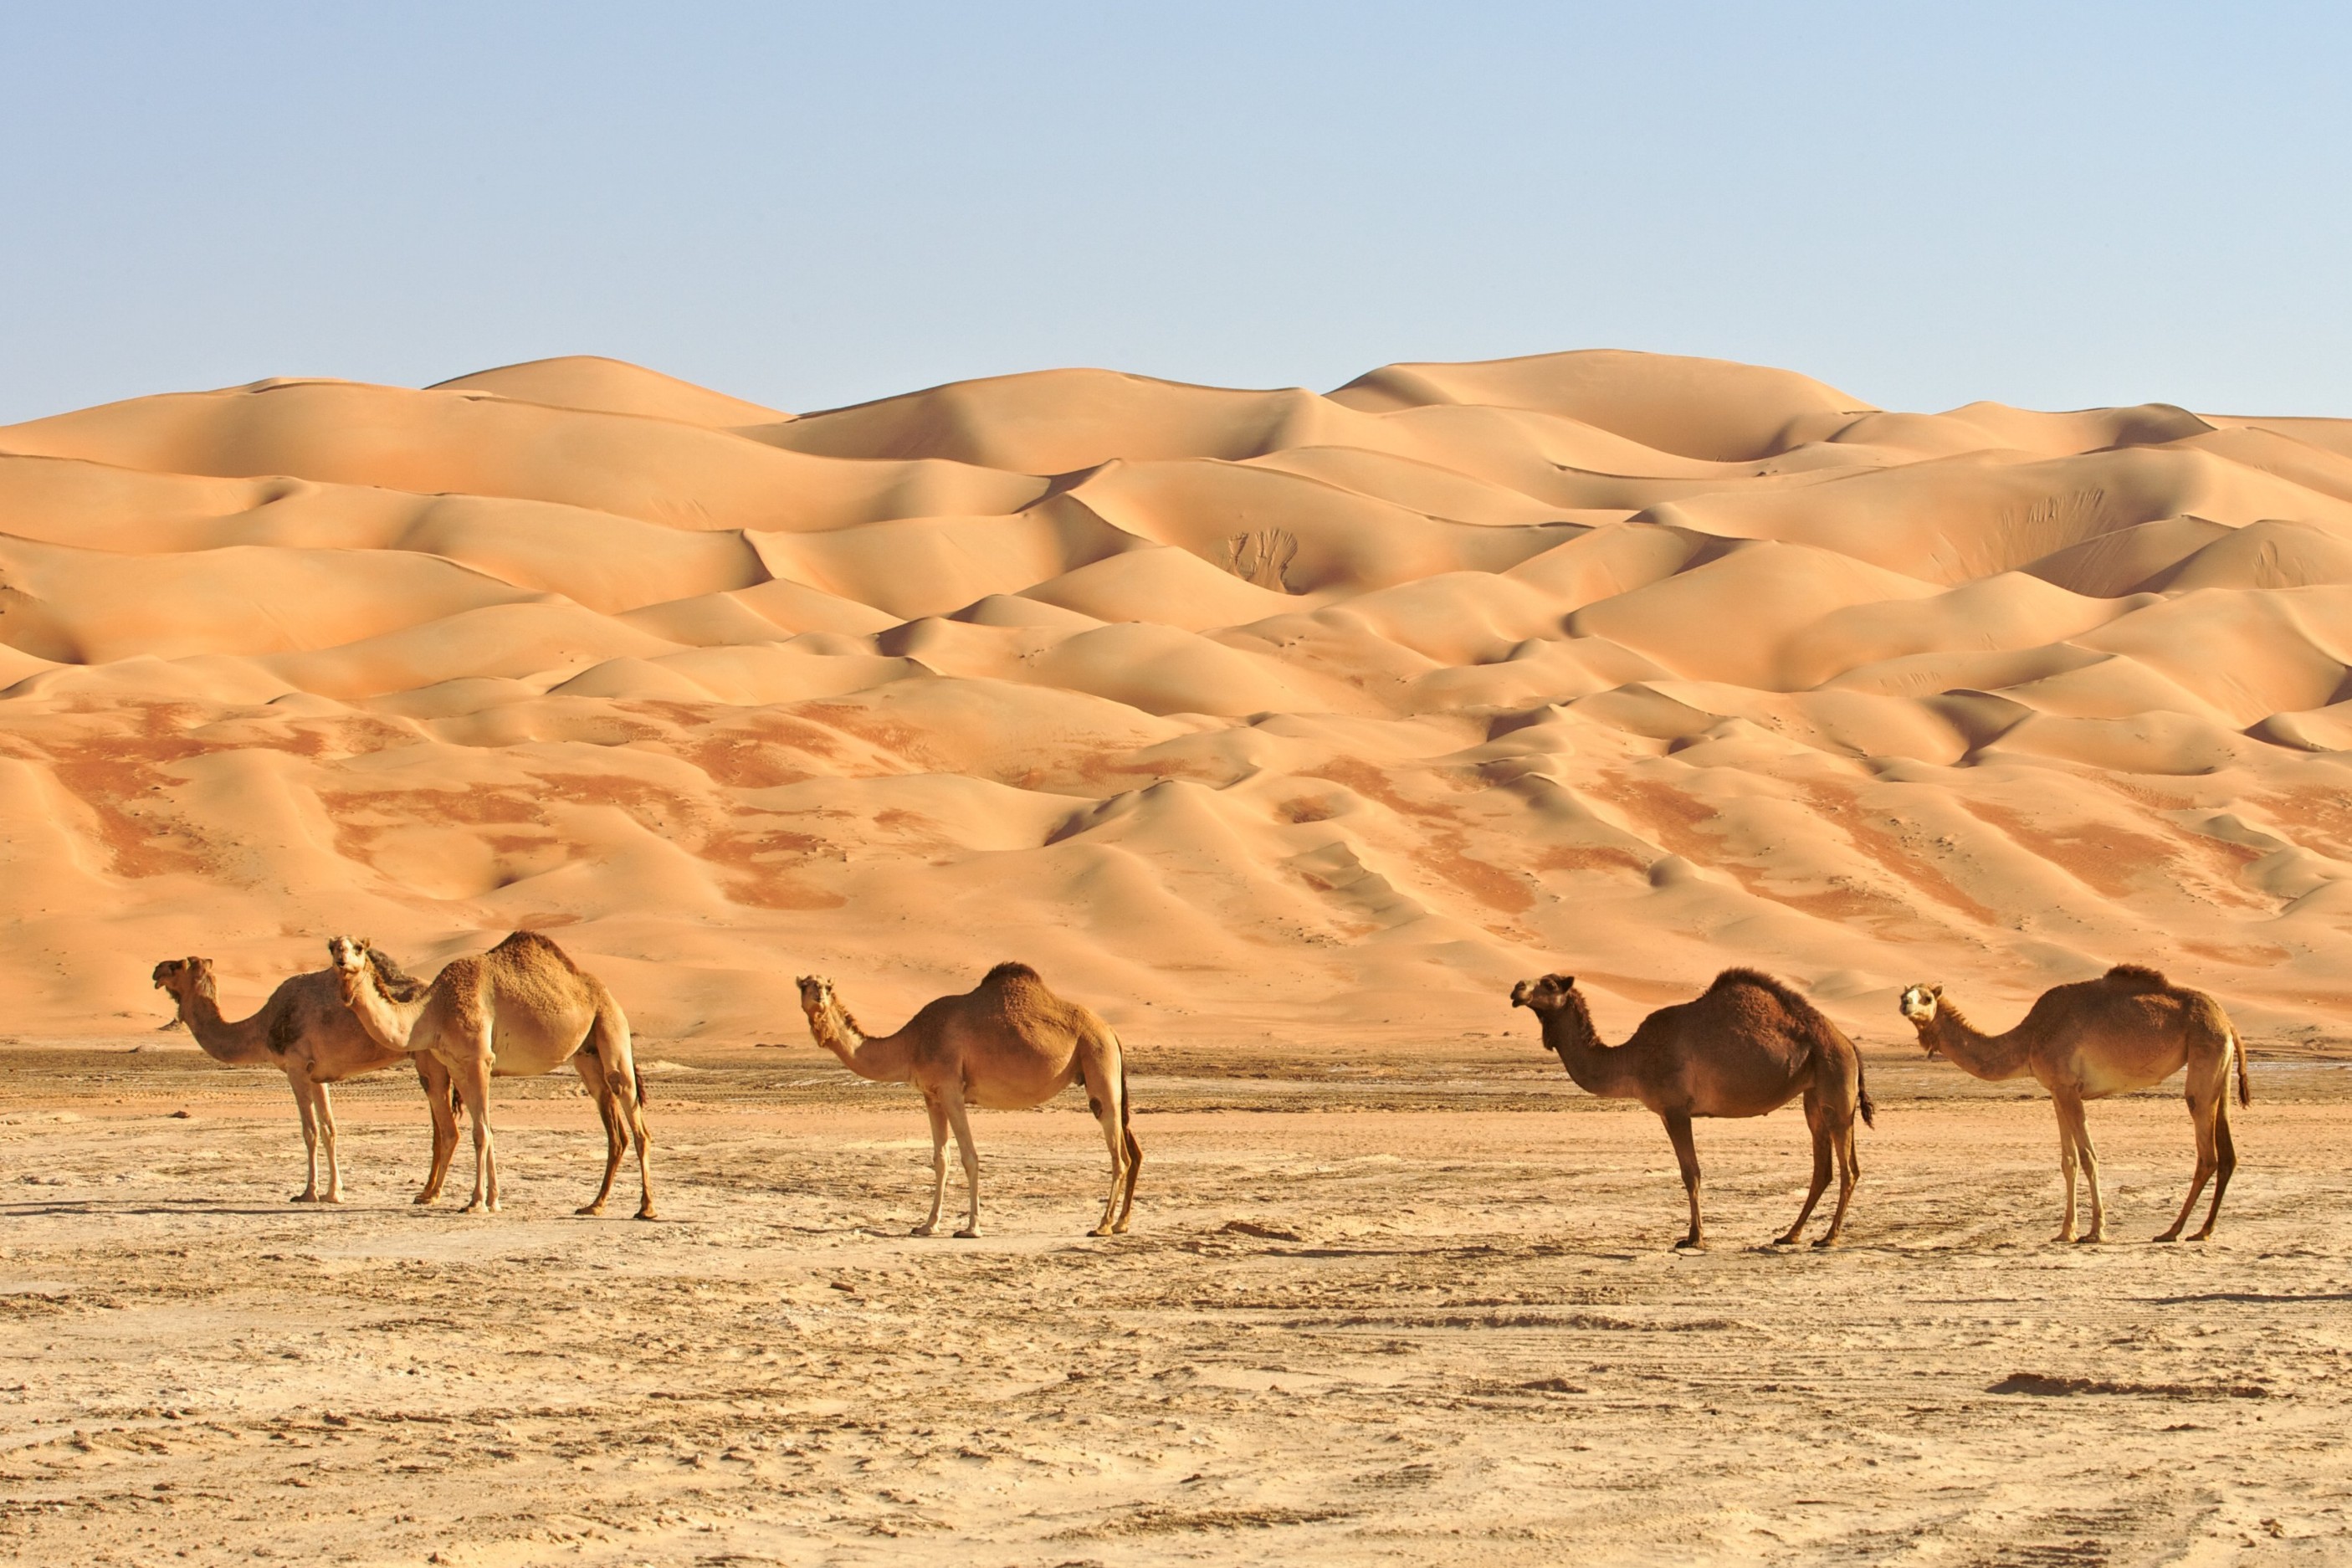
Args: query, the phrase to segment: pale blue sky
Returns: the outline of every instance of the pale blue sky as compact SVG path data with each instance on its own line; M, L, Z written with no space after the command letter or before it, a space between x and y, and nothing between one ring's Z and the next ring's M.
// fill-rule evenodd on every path
M792 410L835 405L960 377L1082 363L1224 384L1331 386L1376 363L1615 346L1720 355L1796 367L1886 406L1937 408L1986 396L2047 407L2158 399L2222 410L2352 415L2352 9L2338 6L1211 4L457 5L0 4L0 421L144 393L307 374L415 384L563 352L610 353Z

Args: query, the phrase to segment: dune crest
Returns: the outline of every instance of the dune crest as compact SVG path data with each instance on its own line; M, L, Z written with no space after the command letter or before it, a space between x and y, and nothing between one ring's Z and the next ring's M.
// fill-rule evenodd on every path
M790 1028L793 972L835 973L887 1015L1020 956L1129 1027L1263 1038L1339 1027L1426 1037L1507 1027L1507 983L1572 958L1609 1029L1732 962L1774 969L1881 1038L1901 984L1927 974L2012 999L2126 960L2160 965L2272 1033L2352 1016L2352 421L2200 415L2168 405L2044 414L1986 402L1943 413L1886 411L1794 373L1707 360L1596 351L1374 370L1330 393L1192 386L1093 369L1005 375L797 417L619 362L582 355L493 369L418 390L310 379L149 397L0 428L0 854L8 883L0 995L21 1030L94 1033L163 1016L146 978L158 957L205 952L234 1012L311 960L320 934L362 929L429 965L519 928L562 927L649 1033L742 1037Z

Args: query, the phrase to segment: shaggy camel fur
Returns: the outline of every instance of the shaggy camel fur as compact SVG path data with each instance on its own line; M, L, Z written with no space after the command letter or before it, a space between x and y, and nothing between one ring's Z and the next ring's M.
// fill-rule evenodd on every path
M2075 1240L2077 1165L2088 1183L2092 1222L2083 1242L2106 1239L2096 1155L2087 1131L2084 1102L2158 1084L2186 1066L2186 1098L2196 1138L2197 1160L2191 1189L2172 1226L2155 1240L2177 1240L2209 1178L2214 1182L2210 1208L2192 1241L2209 1238L2237 1162L2228 1115L2229 1078L2234 1056L2241 1105L2252 1103L2245 1060L2236 1031L2219 1003L2201 992L2173 986L2160 972L2137 965L2119 965L2097 979L2055 986L2037 999L2023 1020L2004 1034L1988 1037L1973 1027L1936 985L1912 985L1903 992L1898 1005L1930 1058L1941 1054L1979 1079L2001 1080L2030 1075L2050 1090L2058 1120L2066 1200L2058 1241Z
M797 983L814 1039L864 1079L912 1083L923 1095L934 1143L934 1184L930 1212L913 1234L929 1237L939 1222L946 1181L945 1139L952 1127L967 1183L969 1203L962 1237L979 1235L979 1164L966 1108L1024 1109L1045 1104L1075 1080L1084 1087L1110 1151L1111 1182L1105 1211L1092 1236L1126 1232L1140 1160L1139 1146L1129 1125L1130 1109L1121 1045L1115 1032L1087 1007L1057 998L1028 965L1008 963L996 965L971 992L929 1002L899 1032L882 1037L866 1037L822 977L801 977Z
M283 981L257 1012L242 1021L229 1022L219 1012L213 963L208 958L192 957L158 963L152 973L153 984L175 997L178 1018L207 1055L231 1066L270 1064L285 1073L299 1108L307 1153L307 1184L292 1202L340 1203L342 1195L330 1085L392 1067L408 1053L385 1047L364 1032L341 1000L339 980L332 970L303 973ZM404 998L421 997L425 986L404 973L386 955L375 954L380 982L388 993ZM324 1143L326 1190L320 1191L320 1153Z
M1678 1162L1689 1201L1689 1232L1677 1247L1704 1246L1700 1197L1701 1177L1690 1123L1696 1117L1749 1117L1767 1114L1801 1094L1813 1147L1812 1184L1796 1221L1775 1245L1796 1243L1827 1185L1834 1154L1841 1183L1830 1228L1813 1245L1827 1247L1839 1239L1859 1170L1853 1127L1855 1114L1874 1126L1874 1113L1855 1046L1839 1028L1788 986L1754 970L1724 970L1701 997L1652 1012L1625 1044L1612 1047L1600 1041L1574 978L1556 973L1517 984L1511 1001L1538 1014L1545 1046L1556 1053L1577 1085L1598 1097L1637 1100L1662 1118Z
M329 943L345 1003L374 1040L415 1053L435 1121L435 1153L427 1182L414 1201L429 1204L438 1194L455 1152L457 1129L449 1094L452 1085L471 1122L476 1157L475 1187L465 1212L499 1207L494 1143L487 1115L490 1078L541 1076L572 1062L594 1100L607 1132L608 1158L596 1197L577 1213L601 1214L626 1147L633 1141L641 1177L640 1219L654 1218L642 1079L634 1064L630 1029L622 1010L600 982L573 964L556 944L536 932L515 931L483 956L457 959L444 969L420 1001L404 1004L388 996L376 979L364 940L339 937Z

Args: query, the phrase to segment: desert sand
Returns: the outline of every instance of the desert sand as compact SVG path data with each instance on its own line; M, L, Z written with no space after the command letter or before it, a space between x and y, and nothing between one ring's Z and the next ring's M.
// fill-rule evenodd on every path
M7 1087L5 1547L30 1561L184 1561L177 1553L454 1561L1144 1561L1281 1551L1337 1560L1842 1554L1852 1561L2220 1561L2341 1536L2343 1489L2318 1445L2339 1406L2348 1211L2337 1072L2352 1008L2352 420L2137 408L1890 412L1794 373L1712 361L1592 352L1375 370L1329 393L1189 386L1094 369L1014 375L795 415L604 359L551 359L414 389L310 379L148 397L0 428L0 1047ZM425 974L519 928L548 931L613 988L641 1037L667 1225L572 1221L597 1167L591 1113L564 1083L499 1089L516 1211L483 1224L410 1212L425 1118L405 1070L345 1089L345 1212L290 1211L301 1152L283 1081L204 1062L148 980L159 958L208 955L233 1017L355 931ZM2225 1002L2258 1062L2218 1245L2054 1250L2055 1132L2047 1104L1921 1064L1895 999L1928 980L2000 1028L2042 987L2144 963ZM1798 1263L1751 1254L1802 1193L1801 1121L1702 1128L1716 1254L1670 1261L1681 1199L1656 1120L1576 1097L1507 1002L1513 980L1570 970L1611 1039L1733 963L1784 975L1862 1040L1881 1106L1843 1256ZM880 1028L1005 958L1027 962L1121 1032L1147 1159L1133 1237L1083 1242L1104 1156L1082 1113L982 1118L992 1235L959 1251L903 1238L928 1194L929 1137L906 1090L847 1088L805 1037L792 977L821 973ZM2122 1233L2166 1223L2189 1167L2187 1118L2161 1095L2093 1108Z
M2125 1244L2053 1246L2056 1178L2047 1104L1910 1059L1872 1059L1882 1110L1845 1245L1830 1254L1769 1247L1801 1196L1806 1136L1797 1116L1706 1124L1714 1249L1681 1254L1682 1197L1654 1117L1582 1098L1525 1041L1366 1059L1304 1083L1294 1058L1236 1052L1135 1079L1147 1157L1134 1233L1096 1241L1102 1149L1084 1109L980 1114L991 1231L968 1243L908 1237L928 1197L928 1138L908 1090L859 1087L812 1050L677 1046L652 1074L664 1222L572 1219L600 1163L593 1111L541 1079L500 1086L508 1212L488 1220L409 1207L425 1139L413 1086L384 1077L346 1091L347 1206L298 1209L283 1089L150 1039L13 1053L0 1085L0 1560L30 1563L690 1564L1612 1563L2340 1563L2347 1542L2352 1157L2345 1068L2263 1063L2242 1138L2250 1154L2213 1243L2147 1246L2179 1202L2188 1131L2169 1094L2095 1108Z

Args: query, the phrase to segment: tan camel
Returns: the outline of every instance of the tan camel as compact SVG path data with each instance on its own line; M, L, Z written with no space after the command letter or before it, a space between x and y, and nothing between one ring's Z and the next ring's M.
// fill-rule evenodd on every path
M1874 1111L1854 1043L1805 999L1780 982L1750 969L1733 968L1722 972L1701 997L1652 1012L1625 1044L1612 1047L1600 1041L1574 978L1556 973L1517 984L1511 1002L1537 1013L1544 1039L1579 1087L1601 1098L1637 1100L1662 1118L1676 1156L1688 1197L1690 1226L1679 1247L1702 1247L1701 1179L1690 1123L1696 1117L1750 1117L1767 1114L1801 1094L1813 1147L1812 1184L1796 1221L1775 1245L1795 1244L1826 1188L1834 1154L1840 1179L1839 1199L1828 1230L1813 1244L1823 1248L1838 1241L1859 1171L1853 1127L1855 1114L1874 1126Z
M1936 985L1912 985L1903 992L1898 1004L1929 1057L1945 1056L1975 1078L1999 1081L2030 1075L2051 1092L2059 1125L2065 1199L2059 1241L2075 1241L2077 1163L2088 1184L2092 1222L2083 1242L2106 1239L2096 1155L2088 1133L2084 1102L2156 1085L2187 1067L2186 1097L2198 1147L2194 1180L2178 1217L2156 1240L2176 1241L2209 1178L2214 1181L2211 1205L2193 1241L2210 1237L2237 1161L2228 1117L2228 1086L2234 1056L2241 1105L2252 1103L2244 1055L2235 1029L2219 1003L2201 992L2173 986L2161 973L2138 965L2118 965L2098 979L2059 985L2042 993L2017 1026L1990 1037L1974 1028Z
M797 981L812 1036L855 1073L867 1080L912 1083L923 1095L934 1144L934 1185L929 1215L913 1234L932 1236L940 1215L946 1180L945 1142L952 1128L970 1194L966 1221L957 1237L978 1236L979 1166L966 1108L1025 1109L1045 1104L1075 1080L1083 1087L1110 1149L1111 1185L1101 1221L1090 1234L1099 1236L1127 1232L1140 1160L1139 1146L1129 1125L1130 1110L1121 1044L1114 1031L1087 1007L1057 998L1024 963L998 963L970 993L934 999L897 1033L869 1039L840 1004L828 979L803 976Z
M332 970L302 973L283 981L257 1012L241 1021L226 1021L219 1010L212 960L192 957L158 963L152 974L154 985L174 996L179 1020L208 1056L230 1066L273 1065L286 1075L299 1111L307 1154L307 1184L292 1202L340 1203L342 1199L335 1126L329 1085L397 1065L408 1053L384 1047L364 1032L341 1003L338 978ZM422 996L425 986L402 972L386 955L376 954L382 985L393 995ZM320 1144L324 1143L327 1185L319 1190Z
M452 961L415 1003L397 1002L379 984L365 940L341 937L329 942L345 1004L373 1040L415 1053L435 1121L435 1153L427 1182L414 1201L425 1205L437 1197L454 1154L457 1131L449 1090L453 1087L471 1122L476 1157L475 1187L464 1212L499 1208L494 1144L488 1119L488 1082L494 1077L538 1077L572 1063L594 1100L607 1133L608 1157L599 1192L579 1214L601 1214L626 1148L633 1140L641 1178L640 1220L654 1218L642 1079L634 1064L630 1029L621 1008L600 982L573 964L556 944L536 932L516 931L486 954Z

